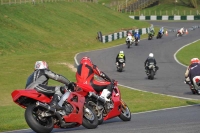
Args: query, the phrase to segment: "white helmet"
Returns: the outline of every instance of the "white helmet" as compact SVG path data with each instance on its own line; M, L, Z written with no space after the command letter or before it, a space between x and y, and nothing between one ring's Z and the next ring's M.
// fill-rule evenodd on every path
M154 56L152 52L151 54L150 52L149 57L153 57Z
M39 69L48 69L48 64L44 61L36 61L34 69L36 70Z
M120 50L120 54L123 54L125 52L121 51Z

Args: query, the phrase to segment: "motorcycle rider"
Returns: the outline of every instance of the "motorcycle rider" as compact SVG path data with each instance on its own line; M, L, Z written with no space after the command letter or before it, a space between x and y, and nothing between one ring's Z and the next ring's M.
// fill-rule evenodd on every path
M124 52L125 51L121 51L117 54L116 59L116 65L118 66L119 59L124 59L123 67L125 67L126 58Z
M181 33L182 36L185 32L184 29L184 28L183 26L180 30L177 31Z
M70 83L70 81L68 79L61 75L55 73L50 70L47 63L44 61L36 61L34 69L34 71L28 78L26 84L26 89L35 89L35 90L48 96L53 96L52 101L51 99L50 105L51 107L56 109L57 110L65 109L61 107L58 104L59 101L61 96L64 94L66 89L64 87L58 86L48 86L48 80L51 79L52 79L59 82L65 84L67 87Z
M140 35L138 30L139 29L135 30L134 36L135 40L133 41L135 41L137 37L138 39L138 43L140 40Z
M154 57L154 54L152 53L151 52L146 60L145 59L144 65L146 74L149 75L149 70L148 72L149 67L148 66L152 63L153 63L156 69L156 72L158 70L158 66L156 65L157 63Z
M163 36L164 33L164 27L161 27L159 31Z
M154 36L155 33L153 24L151 24L151 27L149 29L150 33Z
M126 40L126 44L129 39L130 43L134 42L133 41L133 37L131 32L128 32L127 35Z
M200 62L200 60L197 58L192 58L190 62L191 63L187 68L185 74L185 83L189 85L190 89L194 89L193 86L194 85L192 79L191 81L189 76L190 68L194 66Z
M189 73L188 76L190 80L192 85L193 85L194 89L196 88L196 89L200 87L200 65L199 60L195 60L197 61L195 62L194 63L190 65ZM197 93L200 94L200 90L199 89Z
M100 96L106 100L106 101L110 101L111 100L107 98L111 95L111 94L113 90L113 82L112 84L111 80L104 72L100 71L98 67L92 63L91 59L88 57L83 57L80 62L80 63L77 68L76 77L77 82L90 85L98 92L102 92ZM96 75L103 78L106 81L101 81L95 80L94 76Z

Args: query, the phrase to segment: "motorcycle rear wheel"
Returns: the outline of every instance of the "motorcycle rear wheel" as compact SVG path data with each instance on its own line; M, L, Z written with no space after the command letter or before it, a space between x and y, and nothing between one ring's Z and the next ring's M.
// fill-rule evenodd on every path
M38 116L38 112L40 108L42 109L41 107L37 107L33 104L32 104L28 106L25 111L25 119L27 123L31 129L38 133L50 133L53 129L54 124L53 119L52 117L40 118L42 117Z
M121 112L119 116L120 119L124 121L130 121L131 119L131 113L128 107L124 101L121 101L122 105L122 109Z
M92 107L91 107L88 105L84 105L83 114L83 120L82 124L85 128L89 129L93 129L97 127L99 123L98 124L98 119L96 114L93 110Z

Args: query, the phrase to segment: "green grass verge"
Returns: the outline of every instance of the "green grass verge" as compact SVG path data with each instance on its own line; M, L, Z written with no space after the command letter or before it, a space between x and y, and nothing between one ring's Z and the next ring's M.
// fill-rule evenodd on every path
M148 23L141 21L135 21L129 18L125 15L111 10L99 4L74 2L56 2L54 3L47 3L32 5L33 4L9 5L2 5L0 9L0 31L1 35L0 40L0 65L1 67L0 72L2 76L0 78L0 109L0 132L4 131L20 129L28 127L24 119L24 110L12 102L11 92L16 89L23 89L25 85L26 79L33 70L34 62L37 60L46 60L50 67L50 69L67 77L72 81L75 81L75 73L63 63L74 63L73 57L78 52L97 49L104 48L124 43L125 39L121 39L108 43L104 44L95 40L97 31L101 31L104 35L116 32L124 29L149 27ZM165 96L156 95L151 93L145 93L136 91L121 87L122 96L124 100L130 108L132 112L137 112L172 107L192 104L199 103L199 101L194 101L182 100ZM50 81L50 85L58 85L58 83L54 81ZM142 36L146 37L147 35Z
M185 47L178 52L176 56L179 61L185 65L189 65L190 64L190 60L193 58L198 57L196 58L200 58L200 52L199 54L200 45L200 41L198 41L194 43Z

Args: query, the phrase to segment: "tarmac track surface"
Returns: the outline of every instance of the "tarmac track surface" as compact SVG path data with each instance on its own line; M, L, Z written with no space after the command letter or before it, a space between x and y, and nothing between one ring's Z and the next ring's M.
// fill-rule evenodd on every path
M81 53L76 56L78 61L84 56L89 56L92 60L94 64L95 64L111 78L118 80L119 84L127 86L141 90L163 94L195 99L200 99L200 96L192 94L190 90L188 85L184 84L184 74L186 70L186 67L178 64L174 58L174 54L175 54L177 50L185 45L197 40L200 39L199 35L200 33L200 28L198 28L181 37L176 37L174 32L169 32L167 37L165 36L161 39L157 39L154 36L153 40L149 40L145 39L140 41L139 46L132 45L129 50L126 45L122 45L115 47L94 51L89 52ZM154 57L156 58L157 64L159 66L159 70L158 70L154 80L148 80L144 68L144 62L150 53L154 53ZM191 26L200 25L199 21L172 22L150 21L155 26L163 26L170 29L179 29L184 26L187 29L193 27ZM120 50L124 50L126 57L126 65L124 71L120 73L116 71L115 60L116 56ZM101 45L106 45L105 43Z
M175 32L170 32L168 36L164 36L162 39L158 39L148 40L145 39L140 41L139 46L132 46L129 50L126 45L122 45L112 48L88 52L78 54L77 57L78 62L83 56L89 56L98 67L103 71L110 77L117 80L120 84L141 90L153 92L163 94L195 99L200 99L200 96L192 94L187 85L183 83L184 79L184 75L186 68L175 61L174 56L175 52L180 48L187 44L199 39L200 29L198 29L191 31L182 37L175 37ZM198 133L199 132L200 119L199 115L200 109L199 105L168 109L155 111L145 112L136 114L132 114L132 118L130 122L123 122L118 118L114 118L110 120L106 121L101 125L98 126L98 128L89 130L81 126L77 128L67 129L55 129L51 132L60 133ZM148 80L146 75L144 71L144 62L150 52L154 53L159 69L155 78L155 80ZM163 26L167 28L174 29L178 29L182 27L189 28L196 25L200 25L199 21L187 21L175 22L149 21L156 26ZM124 50L127 60L126 67L124 72L120 73L116 71L115 60L117 54L120 50ZM32 129L24 129L26 130L11 131L8 133L33 133Z

